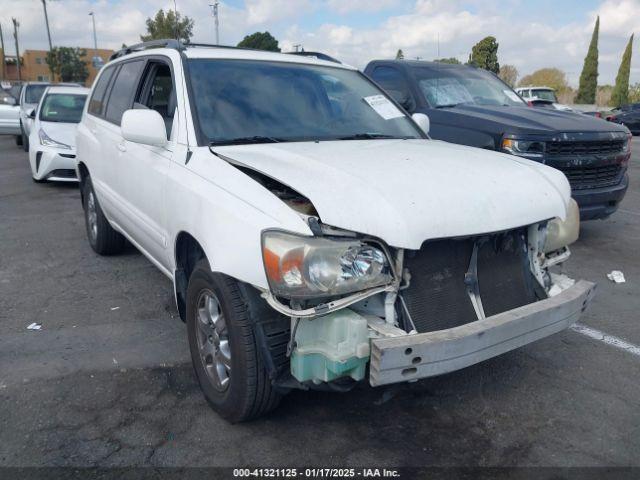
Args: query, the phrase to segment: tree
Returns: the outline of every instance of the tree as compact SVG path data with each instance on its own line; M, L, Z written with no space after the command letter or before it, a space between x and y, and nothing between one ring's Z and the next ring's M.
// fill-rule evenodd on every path
M629 82L631 62L633 38L635 36L632 34L624 52L617 76L614 89L612 93L611 106L619 107L628 103L629 101Z
M163 39L177 39L185 43L189 42L193 34L192 32L194 24L194 20L186 16L183 17L180 13L169 9L166 14L162 8L156 14L154 18L147 18L146 22L147 34L139 36L143 42L154 40Z
M439 63L452 64L461 64L461 63L458 59L454 57L449 57L451 58L444 58L436 59L433 61Z
M487 36L471 48L472 50L469 56L469 64L492 72L498 75L500 68L498 61L497 53L499 45L494 36Z
M565 73L561 70L557 68L542 68L529 75L524 76L519 82L519 86L546 86L554 89L558 93L562 93L568 89L568 84Z
M77 48L63 47L56 47L47 53L46 61L53 75L63 82L76 82L84 84L89 75L88 67L83 59L86 55L86 50Z
M506 83L513 88L515 86L519 73L515 66L511 65L501 65L498 76Z
M640 103L640 83L634 83L636 84L630 86L629 91L629 103Z
M599 17L598 15L587 54L584 61L584 65L580 77L578 93L576 97L575 102L579 104L593 104L596 99L597 82L598 72L598 47L599 25Z
M245 36L243 40L238 43L237 47L249 48L269 51L280 52L281 50L278 44L278 40L273 37L268 31L263 32L256 32L250 35Z
M396 60L404 60L404 54L401 48L397 52L396 56Z

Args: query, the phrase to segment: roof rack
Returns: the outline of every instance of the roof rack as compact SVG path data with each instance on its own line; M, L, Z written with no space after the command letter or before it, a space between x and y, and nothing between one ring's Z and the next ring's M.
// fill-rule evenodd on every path
M162 39L158 40L155 40L144 42L123 48L112 55L109 60L112 60L137 51L140 51L151 48L168 48L178 50L184 50L184 45L179 40L173 39Z
M296 52L286 52L287 54L311 57L321 60L323 60L335 63L342 64L342 62L326 54L320 52L306 51L300 51Z
M241 47L202 43L184 43L175 39L159 39L135 44L124 48L114 53L109 60L113 60L135 52L141 51L154 48L167 48L182 51L188 48L195 47L214 48L244 50L257 51L256 49ZM286 52L287 54L311 57L340 64L343 63L338 60L326 54L319 52L303 51L301 52Z

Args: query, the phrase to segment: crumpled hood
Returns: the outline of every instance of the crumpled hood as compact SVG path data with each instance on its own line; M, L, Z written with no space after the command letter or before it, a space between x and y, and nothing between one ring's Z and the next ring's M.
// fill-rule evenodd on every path
M54 140L68 145L75 150L75 137L77 128L77 124L73 123L51 122L40 122L40 126L49 137Z
M556 217L564 218L570 197L570 186L561 172L546 166L504 154L432 140L364 140L355 141L307 142L213 147L213 151L231 162L243 165L276 179L309 198L324 223L381 238L393 246L418 250L427 239L463 236L506 230Z

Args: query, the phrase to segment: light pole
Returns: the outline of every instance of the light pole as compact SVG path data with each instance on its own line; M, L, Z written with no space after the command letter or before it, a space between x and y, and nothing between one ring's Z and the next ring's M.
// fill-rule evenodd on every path
M1 65L2 76L1 79L4 80L6 75L5 68L5 50L4 41L1 22L0 24L0 48L2 51L2 55L0 59Z
M209 5L212 9L212 14L214 18L215 29L216 41L216 45L219 45L219 18L218 13L219 3L220 2L216 1L214 3Z
M95 19L95 15L92 10L89 14L92 18L93 30L94 50L94 54L92 58L92 64L95 69L99 69L103 66L103 62L102 58L98 54L97 43L97 39Z
M18 76L18 80L20 81L22 80L21 73L20 58L19 51L18 32L19 22L15 19L17 18L12 18L12 21L14 29L14 37L16 50L17 70Z
M43 7L45 19L47 33L49 46L49 51L52 52L53 46L52 48L52 43L49 24L48 17L46 2L46 0L42 0ZM53 81L54 79L54 75L51 66L49 66L49 68L51 75Z

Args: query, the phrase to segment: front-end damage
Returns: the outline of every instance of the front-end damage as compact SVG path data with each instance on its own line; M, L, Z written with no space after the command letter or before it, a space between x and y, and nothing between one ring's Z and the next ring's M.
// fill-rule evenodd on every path
M504 231L425 241L419 249L395 247L376 237L324 224L311 200L286 184L265 174L225 158L276 196L304 219L313 235L307 236L275 230L264 230L262 240L262 254L269 286L261 295L271 308L291 321L290 336L286 351L290 372L274 381L288 387L340 388L365 379L368 371L370 384L376 385L415 380L445 373L482 361L560 331L575 322L593 295L595 285L582 281L576 283L556 270L570 256L569 245L578 238L579 215L576 203L571 201L565 220L555 218Z
M357 381L365 379L368 365L370 383L374 386L435 376L465 367L506 352L565 329L576 321L592 297L596 285L586 281L575 282L561 273L550 272L570 256L568 245L577 239L579 222L576 204L572 204L566 220L555 219L509 231L470 237L429 241L418 251L390 247L380 240L323 225L315 218L315 237L331 242L354 242L362 248L373 247L383 253L387 260L388 274L386 282L356 291L324 296L320 294L290 296L275 287L261 294L272 308L291 319L291 338L288 350L292 377L301 384L322 384L348 378ZM297 263L282 258L284 268L295 264L298 270L290 278L303 277L318 266L306 265L300 257ZM280 279L286 277L288 272L279 272ZM270 261L265 258L268 277Z

